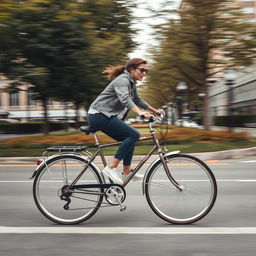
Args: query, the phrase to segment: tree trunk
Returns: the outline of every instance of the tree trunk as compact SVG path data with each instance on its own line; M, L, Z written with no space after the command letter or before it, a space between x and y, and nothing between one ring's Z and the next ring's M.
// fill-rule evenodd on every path
M210 124L209 111L209 107L208 92L208 84L207 86L206 84L205 89L206 87L204 100L203 107L203 121L204 129L206 130L210 130Z
M77 104L75 107L76 116L75 117L75 125L76 129L79 129L80 126L79 121L79 107Z
M48 115L47 102L47 98L44 98L43 101L44 118L44 122L43 124L42 131L45 135L49 134L49 128Z

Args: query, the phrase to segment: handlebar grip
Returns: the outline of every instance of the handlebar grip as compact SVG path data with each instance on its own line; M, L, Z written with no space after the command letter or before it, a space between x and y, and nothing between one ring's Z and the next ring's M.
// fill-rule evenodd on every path
M149 119L148 118L147 122L154 122L155 120L155 118L152 114ZM145 115L140 115L140 116L144 121L145 119Z
M149 122L154 122L155 120L155 118L152 114L149 119Z

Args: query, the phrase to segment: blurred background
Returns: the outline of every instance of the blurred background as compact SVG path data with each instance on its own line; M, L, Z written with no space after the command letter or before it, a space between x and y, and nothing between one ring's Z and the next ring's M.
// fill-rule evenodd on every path
M138 85L140 94L145 100L156 107L163 107L166 111L166 123L189 127L203 126L207 130L216 125L232 127L256 127L256 1L251 0L188 0L184 1L106 0L1 0L0 8L0 125L8 123L29 123L43 121L43 131L48 134L50 122L77 126L86 120L88 106L108 83L102 72L105 66L125 64L129 58L140 57L148 60L150 71L144 81ZM131 114L128 118L127 122L140 122ZM9 132L9 128L1 128L1 132Z

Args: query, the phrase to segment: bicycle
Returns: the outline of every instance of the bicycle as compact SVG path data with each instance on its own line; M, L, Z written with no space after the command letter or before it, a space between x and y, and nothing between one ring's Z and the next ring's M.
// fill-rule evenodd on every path
M52 221L61 224L77 224L89 219L102 207L119 206L122 212L127 208L124 204L126 196L125 188L132 178L156 151L159 156L156 160L151 163L146 172L142 184L142 190L146 197L148 203L153 212L162 219L170 223L177 224L188 224L196 222L206 216L212 208L216 200L217 194L217 184L213 173L207 165L199 159L193 156L179 153L181 151L168 152L160 144L153 127L154 123L161 122L161 118L155 118L152 116L148 122L150 136L140 138L139 141L151 140L155 143L152 148L137 165L133 170L132 174L126 178L123 185L115 184L110 180L107 183L99 167L93 162L98 155L100 156L104 166L107 164L103 152L103 148L120 145L122 142L116 142L105 144L100 144L97 132L93 127L82 127L79 129L86 134L94 135L96 150L94 154L87 150L87 146L56 146L47 148L43 155L43 159L33 174L31 178L35 178L33 185L33 196L37 207L43 215ZM52 151L54 154L50 156L45 155Z

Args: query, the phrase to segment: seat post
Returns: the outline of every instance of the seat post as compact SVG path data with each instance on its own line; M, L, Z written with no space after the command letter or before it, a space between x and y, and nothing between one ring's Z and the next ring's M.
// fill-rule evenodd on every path
M99 151L100 156L104 166L107 166L107 163L103 153L100 147L100 145L97 133L95 131L93 134L95 141L95 146L97 146Z
M98 136L97 135L95 131L93 134L95 142L95 145L98 146L99 144Z

